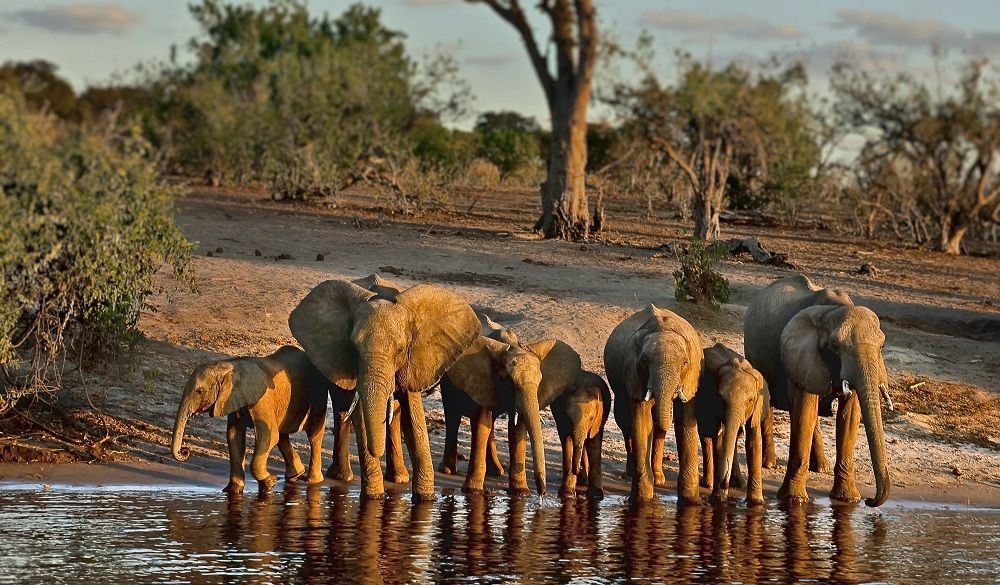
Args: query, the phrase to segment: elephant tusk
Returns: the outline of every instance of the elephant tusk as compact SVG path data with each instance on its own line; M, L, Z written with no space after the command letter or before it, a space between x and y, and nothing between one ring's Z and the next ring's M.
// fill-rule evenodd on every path
M849 382L846 379L842 381L842 397L846 399L850 397L854 393L849 386Z
M882 384L880 387L881 393L886 402L889 411L894 411L894 405L889 392L887 385Z
M653 396L653 393L651 389L647 389L647 390L643 398L643 401L647 401L652 400Z
M387 425L391 425L393 421L394 415L393 401L393 397L390 395L387 406L388 406L388 411Z
M346 413L345 417L349 418L352 414L356 407L359 401L359 395L356 391L354 397Z
M684 395L683 388L682 386L678 386L678 387L675 394L675 399L680 399L682 403L683 402L687 402L688 398Z

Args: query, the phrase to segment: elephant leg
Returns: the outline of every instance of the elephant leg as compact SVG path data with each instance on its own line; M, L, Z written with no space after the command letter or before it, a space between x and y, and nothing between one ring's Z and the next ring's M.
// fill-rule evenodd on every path
M227 440L230 462L230 481L223 491L232 494L240 494L244 491L245 479L245 451L246 428L240 419L238 413L230 413L227 418Z
M486 470L486 453L493 419L491 410L484 408L480 408L472 418L472 433L471 454L465 482L462 488L464 492L483 492Z
M495 419L491 424L489 437L487 447L487 468L486 466L487 475L493 477L503 477L506 473L504 466L500 460L496 445L494 425L495 425Z
M764 500L762 492L762 435L760 426L747 426L746 437L745 435L748 473L746 493L746 502L750 505L763 504Z
M663 469L664 451L664 447L666 431L654 428L651 457L651 463L654 482L654 486L659 487L665 487L667 483Z
M632 426L633 458L635 465L632 471L631 498L635 501L648 501L654 499L654 488L651 465L651 453L653 430L652 412L653 408L653 400L633 401L632 418Z
M446 432L443 457L438 468L439 472L450 475L457 473L457 456L458 434L460 427L462 415L457 408L450 408L445 410L445 416Z
M371 456L368 451L366 434L361 408L355 408L351 418L355 433L355 437L360 463L361 488L363 497L369 499L378 499L384 497L384 486L380 460Z
M773 408L765 405L761 424L763 449L762 460L763 468L770 469L778 469L774 439Z
M288 433L279 433L279 437L277 445L285 463L285 482L297 481L306 471L304 466L296 451L291 445Z
M808 500L807 487L809 457L813 439L813 434L818 414L818 396L795 389L792 394L791 430L789 454L784 481L778 493L779 498L790 501L804 502Z
M253 455L251 461L251 473L257 481L260 493L268 493L277 482L277 477L269 473L267 466L267 461L270 453L278 442L279 438L277 430L262 422L256 422L255 427L255 442Z
M858 396L855 394L846 399L841 398L837 410L836 449L836 463L834 471L834 482L830 495L831 499L853 502L859 501L861 497L856 485L854 474L854 458L855 446L860 420L860 406Z
M573 466L573 457L574 443L572 435L567 434L561 438L562 456L562 484L560 490L560 496L564 498L575 497L577 478L572 470Z
M702 456L703 465L702 466L702 477L700 483L701 486L710 490L713 488L714 476L714 438L710 436L701 438Z
M596 436L588 440L586 444L586 451L584 455L587 465L587 496L591 499L602 499L604 496L602 466L602 447L604 432L602 428Z
M403 417L401 415L401 407L400 405L391 424L387 426L386 444L388 447L388 457L386 463L386 475L395 483L406 483L410 481L409 472L406 467L403 451L401 427ZM397 408L398 401L393 400L393 408Z
M514 423L514 416L510 416L508 433L510 462L508 468L509 490L511 494L524 495L530 493L526 482L526 457L527 435L527 426L521 421Z
M434 470L431 456L425 415L422 400L421 392L405 392L404 397L401 401L403 421L403 428L406 434L405 438L410 452L410 456L413 467L412 484L412 497L415 502L434 500Z
M698 483L698 450L699 438L697 430L697 420L694 400L682 403L681 416L675 418L675 433L677 442L679 471L677 486L678 490L678 504L683 505L698 505L702 504Z
M335 415L334 438L334 451L333 460L327 471L327 476L333 479L348 482L353 481L353 473L351 467L349 445L350 434L353 426L351 418L346 416L346 412L337 412Z
M326 425L325 411L321 414L317 413L313 413L307 421L306 433L310 443L310 460L307 479L307 482L311 484L320 483L324 481L324 477L322 467L322 448Z
M816 472L825 473L829 471L829 464L825 454L819 418L817 417L816 425L813 433L809 467L809 471Z
M733 456L732 468L730 475L730 487L735 488L742 489L746 488L746 484L739 461L738 452L738 438L737 443ZM745 433L745 427L740 429L740 433Z

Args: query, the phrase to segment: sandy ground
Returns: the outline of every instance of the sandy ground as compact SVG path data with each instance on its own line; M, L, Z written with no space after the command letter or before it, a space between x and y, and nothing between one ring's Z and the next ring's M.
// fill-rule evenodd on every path
M527 340L559 338L581 353L586 368L603 373L602 350L609 333L619 321L648 302L671 308L691 321L707 346L719 340L742 351L742 315L753 292L789 271L726 259L720 267L734 287L732 302L717 312L675 302L671 275L678 261L661 244L681 241L689 228L669 212L656 219L631 215L625 210L642 208L635 202L611 201L608 206L611 227L599 241L584 244L536 240L527 230L534 218L535 194L516 191L456 194L452 211L396 217L386 213L387 201L358 193L334 206L296 206L274 203L257 194L197 190L179 204L179 221L189 239L197 243L197 294L177 289L164 277L164 290L151 299L156 310L144 314L140 325L147 338L136 353L108 364L90 380L89 391L101 413L81 408L81 415L107 424L113 438L105 447L120 460L110 464L1 464L0 479L10 481L90 483L173 483L224 486L226 479L223 421L196 416L187 428L195 456L185 464L173 462L166 447L178 397L189 372L199 362L231 355L261 355L293 341L286 323L288 313L315 284L331 278L356 278L377 272L405 285L427 282L448 286ZM788 252L800 270L819 284L844 288L881 315L887 338L885 357L897 410L886 415L894 498L1000 506L1000 305L997 300L1000 259L954 257L860 241L832 230L799 230L727 226L724 237L758 235L771 248ZM622 436L611 419L604 448L608 489L625 490ZM444 417L436 394L426 399L435 462L439 461ZM558 442L552 418L545 418L551 487L559 484ZM863 433L857 451L859 488L866 496L874 489ZM787 415L777 414L779 461L787 451ZM813 474L809 482L817 497L827 493L832 475ZM773 495L781 481L781 471L765 472L765 496ZM872 262L882 271L877 278L855 274L862 262ZM832 461L833 420L824 418L822 425ZM444 488L460 486L460 478L437 475ZM497 435L505 458L506 424L500 423Z

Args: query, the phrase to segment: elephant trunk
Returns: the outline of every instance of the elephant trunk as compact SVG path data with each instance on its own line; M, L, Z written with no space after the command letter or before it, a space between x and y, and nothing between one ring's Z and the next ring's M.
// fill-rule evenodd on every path
M383 367L370 363L374 360L368 359L369 364L359 374L357 384L358 398L365 430L367 452L372 458L380 459L384 453L388 409L387 405L392 396L395 387L394 380L394 373L390 367Z
M587 428L582 424L577 424L574 428L573 435L572 474L577 475L581 472L581 468L582 458L587 437Z
M678 394L680 379L678 375L661 375L657 373L650 377L649 386L651 392L647 392L647 396L651 394L656 399L656 423L660 431L669 432L673 423L674 401Z
M539 495L545 494L546 480L544 442L542 435L540 417L540 411L537 396L534 392L520 392L516 408L520 416L524 421L531 444L536 488Z
M875 497L865 499L866 504L871 507L878 507L887 500L890 490L890 482L883 424L880 401L881 397L880 385L885 383L876 377L873 381L871 377L858 387L858 395L861 411L862 421L865 427L871 458L876 487Z
M736 449L739 432L743 422L737 409L729 407L722 434L722 452L717 455L718 459L715 471L715 488L724 495L728 493L730 478L736 453Z
M190 396L185 396L178 407L175 420L172 442L172 454L175 460L182 462L187 461L190 456L190 450L183 446L183 438L186 425L188 419L193 413Z

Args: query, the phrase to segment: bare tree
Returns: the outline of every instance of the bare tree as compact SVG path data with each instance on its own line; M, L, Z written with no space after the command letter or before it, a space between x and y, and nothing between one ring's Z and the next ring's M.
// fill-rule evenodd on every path
M537 7L548 17L552 27L551 38L555 48L555 72L551 71L548 49L543 53L519 0L466 0L472 3L483 2L518 32L524 43L533 67L545 94L550 114L552 133L549 147L547 179L541 186L542 214L535 228L543 232L546 237L568 239L585 238L589 232L588 204L585 186L585 169L587 161L586 120L597 53L598 34L595 9L591 0L540 0Z

